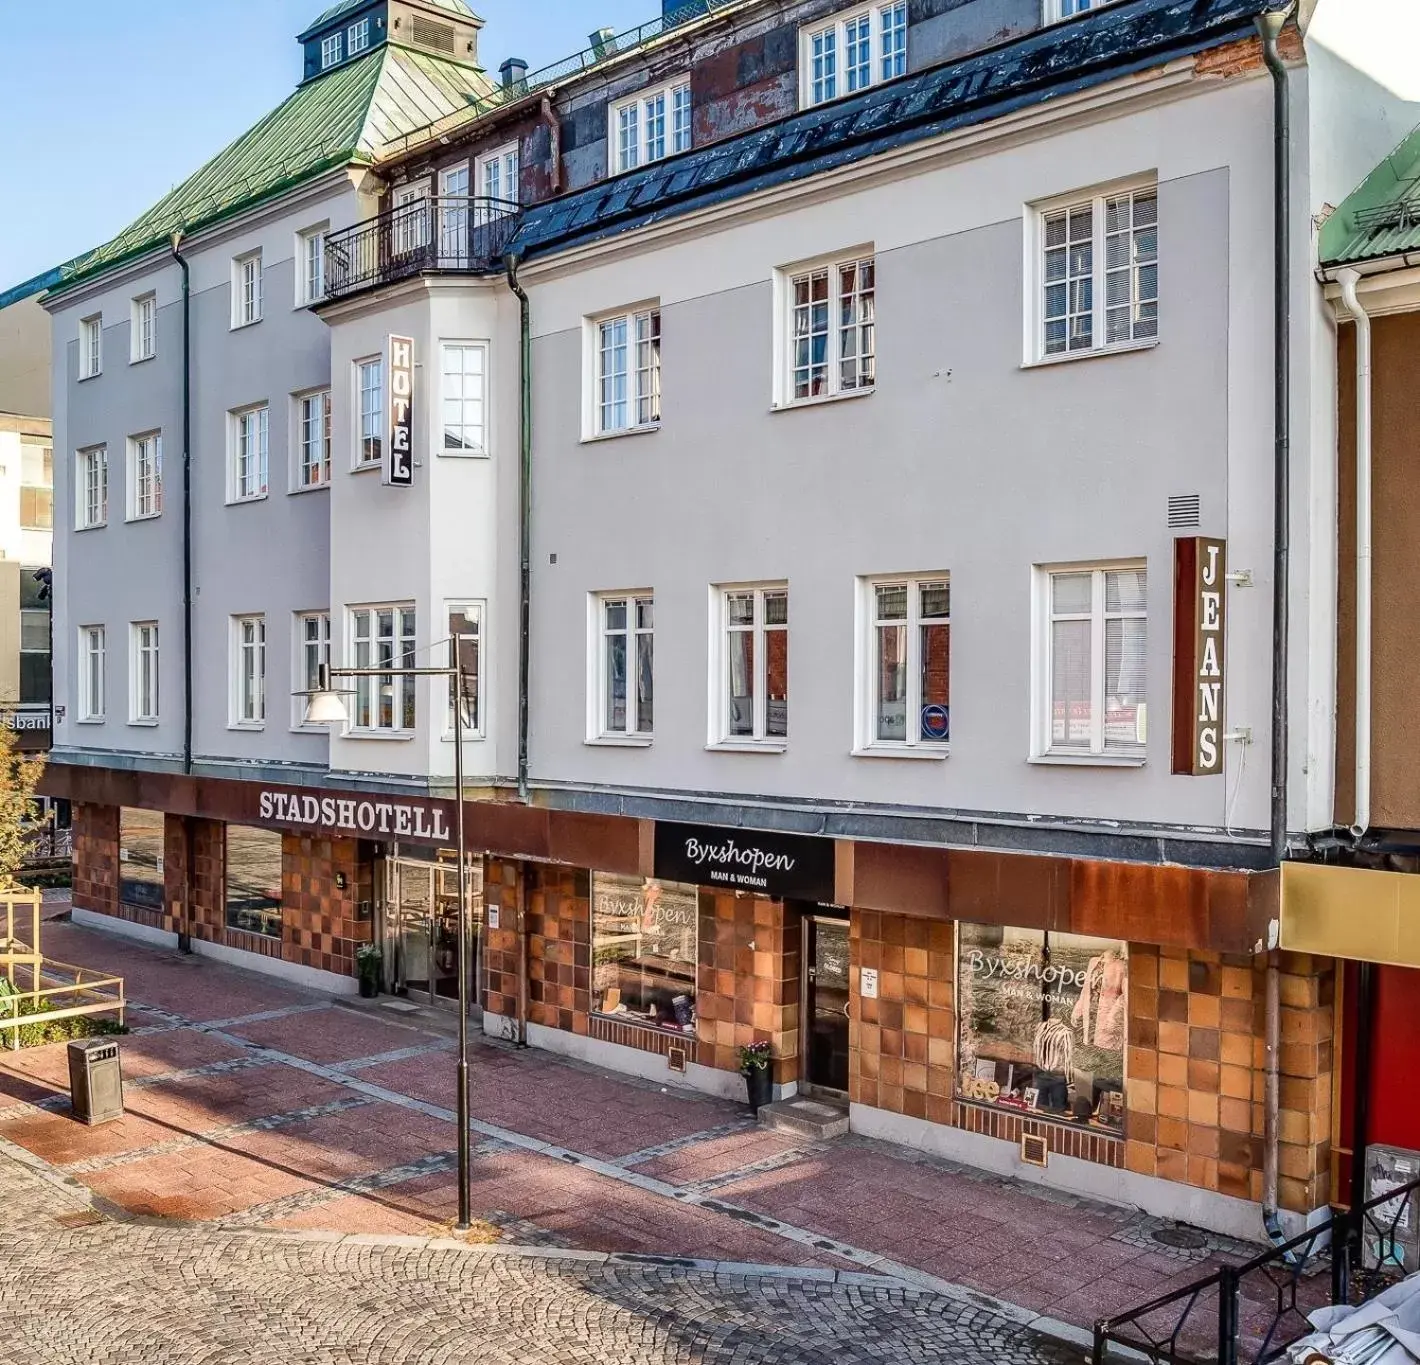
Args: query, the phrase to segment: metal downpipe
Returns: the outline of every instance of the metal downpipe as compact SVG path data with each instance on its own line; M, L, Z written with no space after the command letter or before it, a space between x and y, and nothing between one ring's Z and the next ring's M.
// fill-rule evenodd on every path
M520 601L519 639L517 797L524 804L529 800L529 731L532 459L531 342L530 300L517 277L522 258L519 252L510 252L503 258L509 286L519 300L520 314L520 464L519 509Z

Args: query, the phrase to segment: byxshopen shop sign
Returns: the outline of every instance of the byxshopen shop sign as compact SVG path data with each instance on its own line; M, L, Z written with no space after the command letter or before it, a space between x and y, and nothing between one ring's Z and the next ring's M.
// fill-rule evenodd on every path
M388 340L387 368L389 408L389 426L384 465L383 481L387 486L412 487L414 462L413 445L413 384L414 370L412 338L391 335Z
M1175 540L1174 705L1172 743L1172 772L1176 775L1215 775L1223 773L1224 695L1226 640L1226 542L1202 537L1182 537Z
M657 879L751 892L779 899L789 898L828 903L834 900L835 870L834 843L832 839L770 832L656 822L653 860Z

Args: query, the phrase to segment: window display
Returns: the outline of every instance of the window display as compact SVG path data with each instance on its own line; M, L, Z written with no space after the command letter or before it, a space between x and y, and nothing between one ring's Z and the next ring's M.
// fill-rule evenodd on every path
M698 913L698 889L693 885L597 872L592 879L593 975L593 1008L598 1012L669 1031L694 1035L696 1019L695 1009Z
M1128 982L1127 945L1121 942L1033 930L962 924L958 929L958 1089L962 1098L1113 1131L1122 1130Z
M164 816L162 812L123 807L120 812L119 871L120 899L124 904L161 912L164 902Z
M280 938L282 923L282 837L279 832L232 825L226 826L226 923L229 928Z

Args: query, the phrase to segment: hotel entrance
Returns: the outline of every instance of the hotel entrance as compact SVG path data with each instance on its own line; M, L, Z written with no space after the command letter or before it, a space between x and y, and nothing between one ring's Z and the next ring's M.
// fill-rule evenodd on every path
M384 989L393 995L408 996L423 1003L456 1004L459 993L457 939L457 864L453 852L396 844L394 853L383 860L382 871L380 938L382 944ZM482 958L482 858L471 858L468 873L470 944L470 1000L478 1000L477 986Z

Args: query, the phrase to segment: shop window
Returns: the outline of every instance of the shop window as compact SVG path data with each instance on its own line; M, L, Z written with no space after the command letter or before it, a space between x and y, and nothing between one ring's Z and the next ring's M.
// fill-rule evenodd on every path
M1032 930L961 924L958 931L957 979L959 1029L957 1074L959 1094L965 1099L1112 1132L1123 1128L1124 1054L1127 1026L1127 946L1121 942Z
M124 904L161 912L164 902L164 817L163 812L123 808L120 813L119 869L120 901Z
M694 1035L697 958L698 889L693 885L598 873L592 877L594 1008L597 1012L677 1033Z
M226 826L226 923L229 928L280 938L282 923L282 839L279 832L232 825Z

